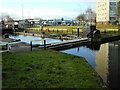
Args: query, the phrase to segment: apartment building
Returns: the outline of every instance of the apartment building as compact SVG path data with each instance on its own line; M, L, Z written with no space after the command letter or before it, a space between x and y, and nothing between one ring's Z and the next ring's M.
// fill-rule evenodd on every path
M104 24L105 25L112 24L116 22L116 15L117 17L116 10L117 12L116 4L116 0L97 0L97 9L96 13L97 11L96 20L97 24L99 24L103 25Z
M120 24L120 0L117 0L116 4L117 6L117 15L116 19L118 20L119 26Z

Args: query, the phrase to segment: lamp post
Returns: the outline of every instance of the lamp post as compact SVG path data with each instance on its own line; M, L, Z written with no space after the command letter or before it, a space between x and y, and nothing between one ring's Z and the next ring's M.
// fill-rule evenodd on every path
M24 20L24 8L23 4L21 5L22 9L22 20Z

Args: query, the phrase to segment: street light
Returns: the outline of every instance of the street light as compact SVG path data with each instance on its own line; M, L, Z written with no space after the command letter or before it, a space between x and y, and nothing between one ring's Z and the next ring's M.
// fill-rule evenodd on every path
M21 5L22 11L22 20L24 20L24 8L23 4Z

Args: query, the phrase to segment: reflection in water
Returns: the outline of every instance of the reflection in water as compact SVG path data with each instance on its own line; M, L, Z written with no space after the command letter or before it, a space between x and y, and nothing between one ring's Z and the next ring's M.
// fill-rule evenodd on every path
M120 41L115 41L111 43L102 44L99 51L96 51L96 57L95 59L96 65L95 69L99 75L100 75L104 82L106 82L111 89L116 88L120 88L119 84L120 82L119 75L120 77L120 64L119 66L120 62Z
M119 84L120 82L120 76L119 78L120 74L120 40L119 42L115 41L117 42L110 43L109 48L109 67L108 72L109 70L108 78L107 79L109 80L107 80L110 87L111 88L120 88Z
M108 53L109 49L108 46L110 45L107 43L102 45L101 44L100 50L96 52L96 61L95 59L96 64L96 68L95 69L100 76L101 76L105 83L106 82L107 82L108 66L108 55L109 51Z
M111 43L107 43L100 45L98 44L90 45L86 47L82 47L69 49L68 50L60 51L62 52L78 56L81 56L85 58L85 60L86 58L88 62L91 66L92 64L92 66L101 77L103 80L103 81L107 83L110 88L120 88L119 84L120 82L120 76L119 78L120 74L120 41L115 41ZM98 45L100 46L97 46Z
M92 42L92 43L87 45L87 47L93 50L99 50L100 48L100 42Z

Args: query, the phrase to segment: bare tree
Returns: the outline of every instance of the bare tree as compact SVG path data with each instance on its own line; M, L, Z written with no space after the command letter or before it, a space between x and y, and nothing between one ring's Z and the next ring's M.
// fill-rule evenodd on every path
M86 15L84 16L86 16L86 20L89 22L95 22L96 18L96 13L90 8L89 7L86 11Z
M61 18L61 21L65 20L63 19L65 18Z
M12 17L11 19L11 16L7 14L1 14L1 20L5 22L6 21L14 21Z
M80 20L84 21L85 19L85 14L81 14L77 16L77 20L82 21Z

